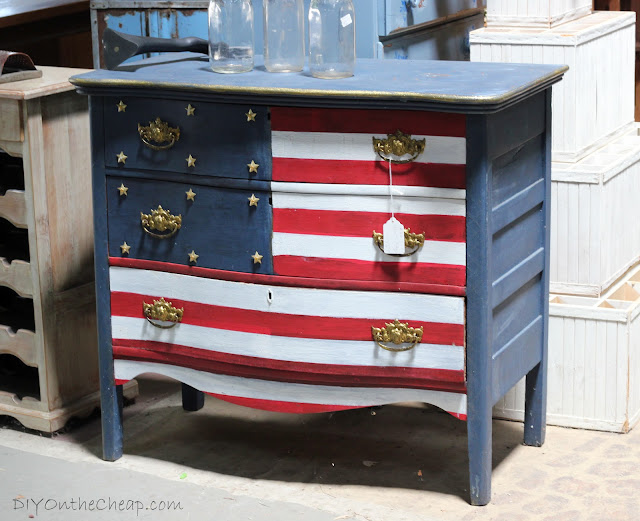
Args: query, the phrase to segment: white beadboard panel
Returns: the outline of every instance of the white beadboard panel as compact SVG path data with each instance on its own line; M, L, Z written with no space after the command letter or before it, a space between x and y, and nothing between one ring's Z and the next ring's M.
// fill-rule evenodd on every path
M640 421L640 295L640 266L636 266L619 282L600 298L551 295L549 334L547 424L626 433ZM494 417L523 421L524 415L524 397L525 387L523 379L494 406Z
M640 261L640 206L637 202L637 195L640 191L640 137L638 128L635 124L631 130L596 152L575 163L552 162L551 239L551 268L551 292L599 297L631 267Z
M568 65L569 69L561 82L553 86L553 123L552 152L554 161L574 162L584 157L626 131L634 119L635 14L626 12L597 12L558 27L547 29L502 28L494 29L488 27L470 33L471 61L560 64Z
M487 22L489 26L551 27L578 18L588 15L592 12L592 0L489 0L487 7Z

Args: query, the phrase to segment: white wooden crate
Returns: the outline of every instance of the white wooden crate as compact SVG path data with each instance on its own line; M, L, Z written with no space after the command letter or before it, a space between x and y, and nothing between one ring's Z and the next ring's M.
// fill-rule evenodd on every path
M487 25L509 26L552 27L592 13L592 0L489 0L487 7Z
M640 267L634 267L628 275L602 298L551 295L549 329L548 389L547 423L552 425L627 433L640 419L640 309ZM494 417L523 421L525 381L523 379L494 406Z
M576 162L626 130L634 118L635 13L623 12L598 12L554 28L547 29L488 27L470 33L471 61L526 63L565 64L571 67L561 82L553 86L553 122L552 153L553 161Z
M640 130L636 123L630 131L577 163L552 163L551 236L551 259L550 280L551 292L587 296L600 296L631 267L640 261L640 205L637 198L640 193Z

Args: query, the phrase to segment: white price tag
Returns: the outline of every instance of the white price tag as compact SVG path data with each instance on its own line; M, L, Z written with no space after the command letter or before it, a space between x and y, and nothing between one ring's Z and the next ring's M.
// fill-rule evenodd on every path
M343 28L351 24L352 23L352 19L350 14L346 14L346 15L340 18L340 20Z
M391 217L383 226L383 251L387 254L405 254L404 233L404 227L395 217Z

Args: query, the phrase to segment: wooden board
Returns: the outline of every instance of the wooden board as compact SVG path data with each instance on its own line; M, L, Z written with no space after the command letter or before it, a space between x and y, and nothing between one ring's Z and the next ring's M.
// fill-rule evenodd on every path
M588 15L592 12L592 0L551 0L547 1L535 0L523 0L519 1L509 0L489 0L487 7L487 26L551 27Z
M487 28L472 32L470 36L472 61L514 63L560 63L568 65L569 69L562 83L554 87L553 106L553 161L573 162L579 160L625 131L634 120L634 81L635 33L633 13L615 12L598 12L552 29ZM609 58L615 48L615 60Z

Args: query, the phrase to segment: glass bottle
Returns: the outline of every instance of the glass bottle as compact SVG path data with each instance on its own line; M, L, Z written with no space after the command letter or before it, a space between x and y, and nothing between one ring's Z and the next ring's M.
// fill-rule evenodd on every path
M252 70L254 62L254 46L253 9L251 0L210 0L208 12L209 32L209 54L211 67L214 72L225 73L238 73Z
M355 14L352 0L311 0L309 11L309 40L310 48L309 65L312 76L327 79L342 78L352 76L355 68Z
M302 71L304 64L305 53L304 36L304 9L303 0L264 0L264 60L266 69L270 72L287 72Z

